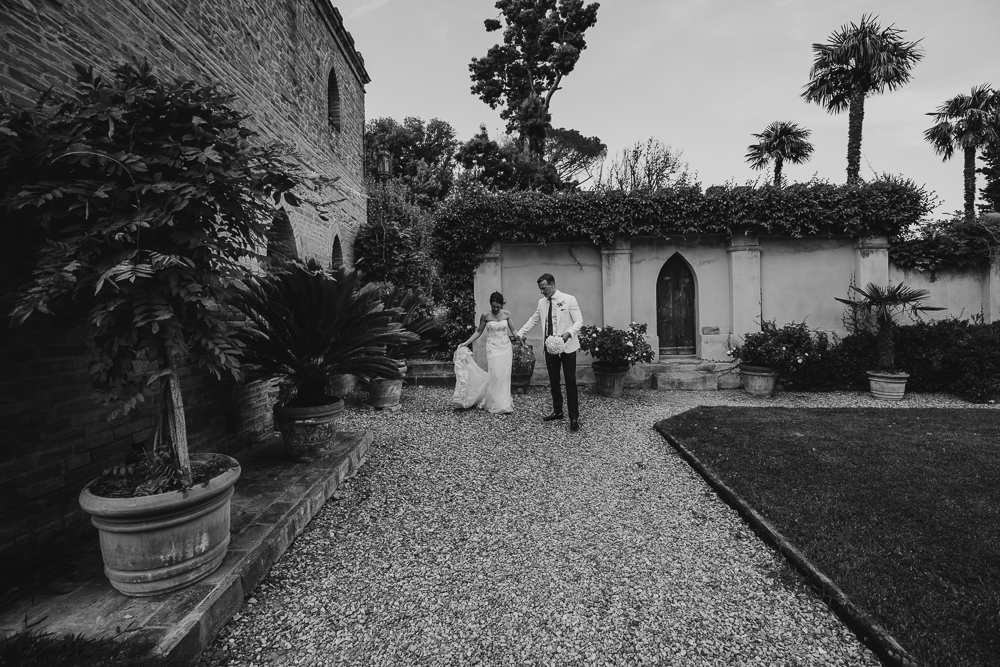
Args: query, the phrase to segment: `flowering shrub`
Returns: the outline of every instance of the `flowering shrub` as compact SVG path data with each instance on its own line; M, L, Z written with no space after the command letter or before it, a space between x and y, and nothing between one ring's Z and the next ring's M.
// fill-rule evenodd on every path
M645 339L647 325L632 322L628 329L617 329L612 326L599 327L593 326L585 326L581 328L579 335L581 349L589 354L598 362L613 366L631 366L637 363L651 363L654 358L653 350Z
M729 353L734 361L747 365L773 368L781 376L787 378L795 373L797 367L807 361L810 355L815 355L817 343L809 329L804 322L787 324L779 329L774 321L764 320L761 325L761 332L746 333L743 337L743 344L730 348Z

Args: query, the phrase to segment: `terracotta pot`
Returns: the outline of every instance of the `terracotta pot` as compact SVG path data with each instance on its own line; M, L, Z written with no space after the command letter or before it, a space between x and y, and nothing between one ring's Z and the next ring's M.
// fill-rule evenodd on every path
M533 356L529 358L519 359L515 356L512 363L511 378L511 386L517 388L523 388L529 386L534 370L536 361Z
M230 504L234 485L242 472L237 461L221 454L191 454L192 461L204 461L219 457L232 461L235 467L213 479L205 486L197 485L185 492L177 491L135 498L107 498L94 495L87 486L79 496L81 508L92 516L92 524L98 528L105 571L115 589L128 596L150 596L176 590L191 585L212 573L222 562L230 541Z
M745 392L751 395L761 397L770 397L774 391L778 375L772 368L755 366L744 364L740 364L741 377L743 386Z
M898 401L903 399L905 394L905 387L909 374L903 372L893 373L878 371L867 371L870 384L870 392L873 397L883 400L887 400Z
M281 431L285 449L291 459L297 462L308 462L328 456L332 451L335 441L335 434L341 427L344 409L344 401L338 398L334 403L312 407L274 407L274 418L277 428Z
M598 362L594 362L592 368L595 378L596 388L601 396L616 398L622 396L625 379L630 367L629 365L611 365Z
M404 376L407 368L405 362L399 362L400 374L400 379L380 379L370 380L367 385L369 396L369 403L372 407L379 408L384 408L393 407L399 404L401 396Z

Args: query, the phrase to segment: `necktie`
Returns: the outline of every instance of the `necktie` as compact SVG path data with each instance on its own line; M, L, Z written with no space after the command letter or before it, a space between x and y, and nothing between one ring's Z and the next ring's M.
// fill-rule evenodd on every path
M553 335L553 331L552 306L552 299L550 296L548 299L548 309L547 326L547 330L546 337Z

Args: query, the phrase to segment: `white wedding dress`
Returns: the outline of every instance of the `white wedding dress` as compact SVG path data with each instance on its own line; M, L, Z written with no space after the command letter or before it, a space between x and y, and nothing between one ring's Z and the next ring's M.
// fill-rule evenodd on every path
M496 414L507 414L513 411L510 385L513 350L507 333L508 325L507 320L500 322L488 321L485 328L488 371L484 372L475 361L471 350L464 346L459 347L454 356L456 384L453 401L458 407L464 408L477 407Z

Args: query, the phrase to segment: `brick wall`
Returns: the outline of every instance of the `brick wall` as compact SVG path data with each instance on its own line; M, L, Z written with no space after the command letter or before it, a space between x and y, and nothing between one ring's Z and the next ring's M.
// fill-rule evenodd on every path
M332 190L320 195L333 205L329 222L310 208L289 211L297 255L329 265L338 239L348 265L355 232L365 214L363 163L364 87L369 77L337 10L325 0L129 0L0 0L0 91L18 105L30 103L46 88L68 89L73 83L73 61L105 71L115 62L148 59L161 74L216 82L237 96L237 104L249 112L262 136L294 146L308 169L339 179ZM26 553L27 544L44 547L61 536L73 536L87 528L75 498L83 485L133 447L150 444L158 408L150 405L114 422L107 421L86 376L87 358L81 332L69 330L53 321L40 321L21 329L0 332L0 563ZM182 380L189 432L194 450L231 452L273 428L270 417L271 391L260 385L237 386L188 370ZM331 69L338 86L339 132L329 122ZM0 291L10 287L11 272L0 266Z

